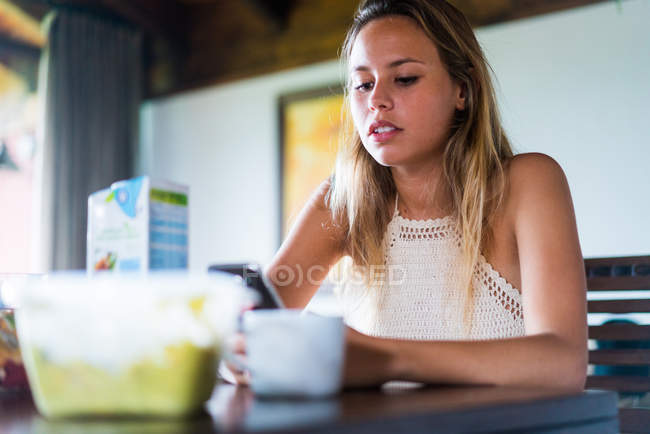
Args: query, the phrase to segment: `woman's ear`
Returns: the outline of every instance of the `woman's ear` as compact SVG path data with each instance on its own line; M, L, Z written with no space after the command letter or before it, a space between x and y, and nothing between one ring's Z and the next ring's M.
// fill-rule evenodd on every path
M463 112L466 108L467 101L469 97L470 88L467 81L462 81L458 83L458 87L456 97L456 109ZM472 66L469 71L469 77L472 85L478 89L480 89L480 83L475 74L475 70Z
M455 106L456 110L463 111L465 110L466 104L467 95L468 91L466 83L462 82L458 84L456 92L456 101Z

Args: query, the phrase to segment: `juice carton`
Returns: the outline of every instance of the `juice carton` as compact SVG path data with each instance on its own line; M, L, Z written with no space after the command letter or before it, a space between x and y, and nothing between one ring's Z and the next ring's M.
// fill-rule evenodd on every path
M164 181L156 181L144 176L113 183L110 187L91 194L88 200L87 271L91 273L102 271L137 271L188 268L188 187Z

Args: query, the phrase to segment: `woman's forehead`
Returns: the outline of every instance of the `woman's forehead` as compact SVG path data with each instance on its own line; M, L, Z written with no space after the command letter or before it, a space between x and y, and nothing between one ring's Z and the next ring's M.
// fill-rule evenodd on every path
M349 64L350 71L367 68L371 69L389 67L401 59L413 59L425 64L439 63L438 53L435 45L420 28L415 21L407 17L397 16L388 16L371 21L363 27L355 39L350 53Z

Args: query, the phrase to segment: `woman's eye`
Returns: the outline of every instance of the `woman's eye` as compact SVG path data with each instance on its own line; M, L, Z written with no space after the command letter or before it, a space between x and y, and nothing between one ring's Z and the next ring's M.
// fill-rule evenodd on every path
M405 85L409 85L413 84L417 81L419 77L415 76L410 76L406 77L399 77L395 80L400 84Z
M355 86L354 89L358 91L368 91L372 89L372 83L370 82L365 82Z

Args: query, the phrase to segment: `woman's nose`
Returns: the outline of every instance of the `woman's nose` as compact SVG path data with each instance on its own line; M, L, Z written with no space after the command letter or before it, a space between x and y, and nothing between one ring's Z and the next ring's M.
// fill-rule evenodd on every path
M372 90L370 97L368 102L370 111L390 110L393 106L392 98L387 90L384 85L377 83Z

